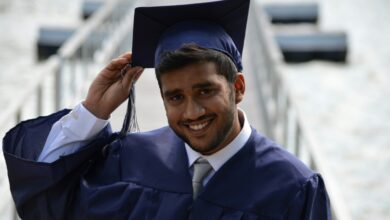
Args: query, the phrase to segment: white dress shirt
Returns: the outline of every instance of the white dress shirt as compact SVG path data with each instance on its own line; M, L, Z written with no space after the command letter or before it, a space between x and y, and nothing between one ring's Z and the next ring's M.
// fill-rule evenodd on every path
M96 117L91 113L80 103L68 114L64 116L52 126L51 130L46 141L43 149L40 155L37 160L41 162L48 162L48 163L56 161L61 156L70 154L78 150L82 146L95 137L109 122L108 120L103 120Z
M70 154L78 150L82 146L95 137L110 122L107 120L103 120L96 117L91 113L80 103L68 114L63 117L53 125L45 144L42 152L38 159L41 162L47 162L49 163L57 160L60 156ZM239 110L240 121L244 123L240 132L226 147L211 155L203 155L195 151L185 143L185 146L189 163L190 172L193 172L192 164L200 157L203 157L209 162L213 169L213 171L204 179L203 184L207 183L210 178L235 154L243 147L249 138L251 133L251 129L245 114L242 110Z

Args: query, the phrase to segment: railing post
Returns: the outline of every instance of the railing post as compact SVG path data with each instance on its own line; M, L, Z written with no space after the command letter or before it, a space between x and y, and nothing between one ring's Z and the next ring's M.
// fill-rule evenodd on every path
M289 122L289 110L290 106L288 97L285 94L285 100L283 108L284 108L283 113L283 132L283 140L282 144L285 146L287 145L288 137L289 128L288 130Z
M17 111L15 116L17 117L15 118L17 123L20 123L22 119L22 117L21 113L22 109L20 107Z
M78 55L77 53L71 57L70 56L67 60L67 65L69 65L69 73L66 74L69 74L70 84L68 88L66 89L67 95L71 94L71 97L74 97L76 95L77 91L77 77L78 71L80 67L79 63L77 61L78 57L77 56ZM80 50L80 55L79 57L81 57L81 47ZM69 97L67 97L68 99L66 100L69 100Z
M62 78L63 60L61 57L60 60L59 68L55 70L55 89L54 87L55 93L55 97L54 95L55 101L54 99L55 106L55 110L57 111L63 107L63 100L62 102L63 96L63 87Z
M81 81L83 81L87 78L88 72L88 64L90 60L89 58L88 60L88 56L91 56L90 52L89 54L89 49L91 44L91 40L86 40L84 44L81 47L81 57L82 65L83 75L81 77ZM80 77L79 78L80 80Z
M313 170L317 170L316 164L312 156L310 156L309 159L309 167Z
M301 137L301 129L298 121L295 121L295 127L294 144L294 152L297 157L299 157L301 149L300 150L301 139L300 141ZM296 120L298 119L293 119Z
M37 88L37 115L42 115L43 113L43 86L41 85L40 84Z

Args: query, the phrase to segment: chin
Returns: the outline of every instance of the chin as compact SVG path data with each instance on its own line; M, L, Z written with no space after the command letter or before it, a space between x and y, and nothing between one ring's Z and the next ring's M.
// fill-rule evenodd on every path
M190 144L189 145L193 150L198 152L203 155L209 155L214 153L218 151L219 149L215 147L213 147L214 145L212 147L208 146L198 146L191 144L188 142L186 142Z

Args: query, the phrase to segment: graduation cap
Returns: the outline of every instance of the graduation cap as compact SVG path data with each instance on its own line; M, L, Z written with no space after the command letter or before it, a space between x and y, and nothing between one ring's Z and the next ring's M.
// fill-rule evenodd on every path
M225 0L223 1L218 1L192 4L167 6L139 7L135 9L133 30L132 61L132 66L141 66L145 68L155 68L160 62L161 56L166 52L178 49L186 44L195 44L201 47L209 49L213 49L223 53L230 57L239 71L242 70L241 56L244 44L245 33L250 0ZM134 90L132 89L129 97L128 108L121 132L123 136L130 129L138 129L136 121L134 103Z
M133 60L132 62L134 66L141 66L145 68L151 68L155 67L159 64L161 56L166 52L178 49L185 44L193 43L205 48L212 49L222 52L231 58L238 70L242 70L241 57L244 43L245 33L249 7L249 0L227 0L223 1L218 1L202 3L182 5L149 7L139 7L135 9L133 37Z

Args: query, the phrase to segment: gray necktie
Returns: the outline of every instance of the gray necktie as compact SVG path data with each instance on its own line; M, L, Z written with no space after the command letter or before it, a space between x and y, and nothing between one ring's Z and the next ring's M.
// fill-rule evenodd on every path
M203 187L203 183L202 185L203 180L212 169L211 165L209 164L207 160L203 158L200 158L196 160L194 164L194 172L192 180L193 190L193 199L195 200L199 193L202 189Z

